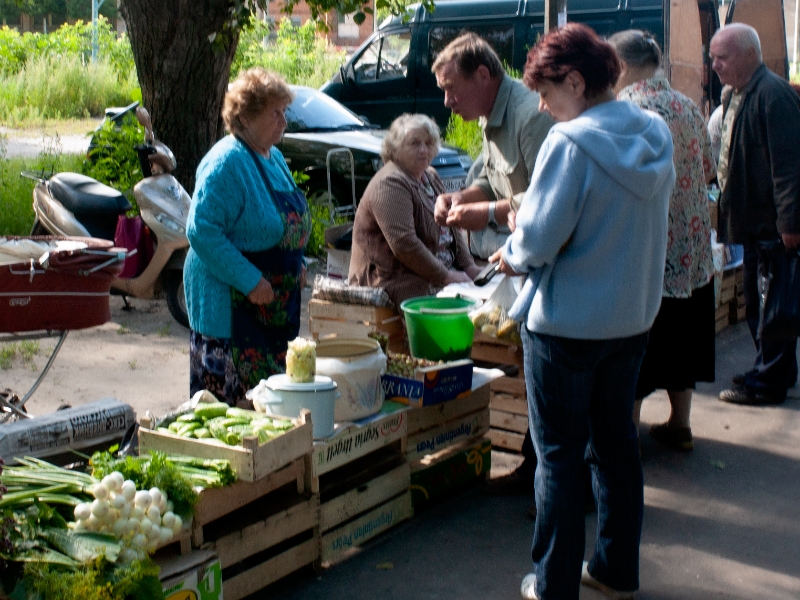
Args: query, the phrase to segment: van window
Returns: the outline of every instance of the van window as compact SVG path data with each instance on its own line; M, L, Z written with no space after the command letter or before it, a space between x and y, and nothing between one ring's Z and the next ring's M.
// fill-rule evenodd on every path
M356 80L360 82L367 81L395 79L406 77L408 68L408 57L411 38L410 30L397 33L389 34L376 38L364 51L353 66Z
M438 55L450 42L461 34L467 31L473 32L487 41L498 54L502 62L510 65L513 57L514 39L514 26L512 22L487 25L470 25L466 27L448 26L440 26L432 28L429 35L429 47L428 66L432 65Z

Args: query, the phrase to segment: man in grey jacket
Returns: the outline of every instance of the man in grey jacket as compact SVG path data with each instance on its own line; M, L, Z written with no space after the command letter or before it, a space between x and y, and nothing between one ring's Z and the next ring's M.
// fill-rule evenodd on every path
M719 241L732 244L744 244L744 291L747 321L756 346L757 356L752 369L733 378L734 387L721 392L720 400L733 404L764 405L782 403L797 379L796 338L787 341L765 340L758 335L759 316L758 267L760 245L781 241L786 250L800 247L800 129L800 98L786 81L769 71L762 61L760 43L756 30L744 24L730 24L719 30L712 39L710 49L714 69L727 87L723 100L723 120L718 175L720 187Z
M441 51L431 67L438 85L445 93L445 105L466 121L479 119L483 132L482 167L469 187L461 191L442 194L437 198L435 216L440 224L479 233L497 242L478 248L471 243L472 252L485 259L501 247L507 236L506 224L513 228L513 216L529 186L539 149L554 122L548 114L538 112L539 96L506 74L499 57L487 42L473 33L465 33L454 40ZM505 477L487 481L485 491L499 494L532 491L536 457L528 431L522 449L525 460L518 470Z

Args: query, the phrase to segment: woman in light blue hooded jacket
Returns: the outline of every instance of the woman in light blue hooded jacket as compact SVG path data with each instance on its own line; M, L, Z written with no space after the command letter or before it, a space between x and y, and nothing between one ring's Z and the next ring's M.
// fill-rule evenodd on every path
M523 81L540 94L540 110L546 110L556 121L540 150L529 189L516 216L516 229L495 257L505 274L527 274L527 280L510 314L525 321L522 330L530 425L539 462L535 477L536 522L532 549L533 571L522 581L522 598L578 600L580 581L616 598L631 598L639 585L639 548L643 507L643 481L637 434L632 418L635 387L650 328L660 307L666 249L668 205L674 179L671 133L661 118L615 98L612 88L621 70L614 49L584 25L572 23L548 33L529 53ZM589 463L598 510L595 552L590 562L584 564L584 464Z

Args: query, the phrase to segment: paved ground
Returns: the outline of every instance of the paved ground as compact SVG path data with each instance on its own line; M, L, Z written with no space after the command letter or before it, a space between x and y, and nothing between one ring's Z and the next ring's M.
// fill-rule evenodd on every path
M641 600L749 599L798 600L800 593L800 402L794 399L774 408L734 407L716 401L716 396L734 373L749 367L754 353L747 328L741 324L723 331L717 338L717 383L702 385L696 396L692 422L697 448L689 454L670 453L645 434L642 441L646 504L641 554ZM502 600L519 598L519 583L530 567L529 549L534 524L524 514L531 499L522 497L500 498L485 497L473 488L422 512L407 523L373 541L348 559L316 575L305 571L252 597L293 600L346 597L350 600L371 599ZM642 415L644 428L667 418L667 396L654 395L645 402ZM587 559L591 554L596 522L593 514L586 517ZM580 600L593 600L603 597L592 590L583 589Z
M53 154L83 154L87 151L89 144L89 138L85 135L56 135L20 136L8 129L0 127L0 134L10 134L6 141L6 158L33 158L39 155L44 149Z

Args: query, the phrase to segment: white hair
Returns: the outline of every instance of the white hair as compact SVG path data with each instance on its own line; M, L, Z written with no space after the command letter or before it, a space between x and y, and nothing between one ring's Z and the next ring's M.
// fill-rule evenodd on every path
M762 62L762 53L760 39L756 30L751 26L741 23L731 23L721 28L715 33L714 38L724 31L730 31L732 36L740 50L745 51L753 48L758 62Z

